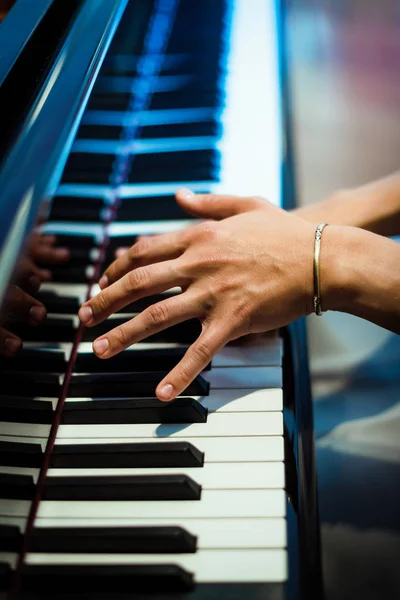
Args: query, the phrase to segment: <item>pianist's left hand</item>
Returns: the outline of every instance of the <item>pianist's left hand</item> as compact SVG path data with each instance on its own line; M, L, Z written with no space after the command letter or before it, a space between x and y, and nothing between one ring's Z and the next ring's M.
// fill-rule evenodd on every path
M102 292L84 304L79 313L82 322L89 327L95 325L134 300L180 286L183 293L153 305L128 322L116 328L94 342L94 350L99 357L108 358L137 342L166 328L194 317L199 318L202 324L202 333L180 362L157 387L156 393L160 400L171 400L179 395L227 342L247 334L275 329L311 312L313 295L312 264L314 226L308 222L284 211L260 198L204 195L196 196L187 190L179 190L176 198L183 208L199 217L212 219L177 232L142 238L108 268L100 282Z

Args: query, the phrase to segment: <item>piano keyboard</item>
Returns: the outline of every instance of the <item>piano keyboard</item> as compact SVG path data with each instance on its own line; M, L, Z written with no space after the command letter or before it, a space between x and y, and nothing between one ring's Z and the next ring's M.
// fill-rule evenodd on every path
M58 245L70 248L71 261L52 270L54 279L41 287L38 297L48 307L48 321L40 328L18 323L13 330L26 341L18 359L2 359L0 408L0 567L3 589L11 586L16 570L21 578L21 597L39 598L44 587L56 586L60 598L85 593L113 599L116 590L130 598L178 594L180 598L288 598L288 584L293 578L288 513L296 510L297 498L290 476L294 468L291 428L286 424L283 362L290 349L277 332L240 340L222 349L203 373L172 404L163 404L153 396L157 383L177 363L201 330L196 320L172 327L103 362L92 353L91 342L101 333L134 316L150 304L179 291L175 289L134 303L93 329L82 329L76 315L81 302L98 292L97 279L119 248L131 246L139 235L171 231L194 223L174 202L174 191L183 184L198 192L258 193L279 204L281 197L281 132L275 3L262 0L147 0L129 2L93 89L43 231L57 234Z

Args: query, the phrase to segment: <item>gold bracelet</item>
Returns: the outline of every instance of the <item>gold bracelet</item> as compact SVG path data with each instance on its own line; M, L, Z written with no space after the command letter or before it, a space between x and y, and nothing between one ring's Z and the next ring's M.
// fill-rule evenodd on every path
M320 317L322 313L320 291L320 251L322 232L327 223L321 222L316 228L315 232L314 247L313 273L314 285L314 292L313 301L315 314Z

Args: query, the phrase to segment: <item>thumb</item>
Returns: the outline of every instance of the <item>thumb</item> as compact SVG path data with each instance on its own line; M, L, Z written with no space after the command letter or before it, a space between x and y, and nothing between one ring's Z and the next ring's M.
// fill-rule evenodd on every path
M180 188L176 193L176 199L178 203L185 211L194 216L204 218L219 220L260 207L265 203L261 198L251 197L244 197L228 195L204 194L195 194L191 191L185 188Z

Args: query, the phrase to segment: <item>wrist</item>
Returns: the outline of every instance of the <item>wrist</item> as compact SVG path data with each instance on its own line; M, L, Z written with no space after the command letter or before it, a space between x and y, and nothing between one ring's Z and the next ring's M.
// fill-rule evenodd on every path
M357 228L346 226L328 225L324 230L322 239L320 255L320 277L321 303L323 311L332 311L349 312L349 308L354 304L354 297L357 292L355 286L358 275L359 258L365 250L365 240L360 239L360 232Z

